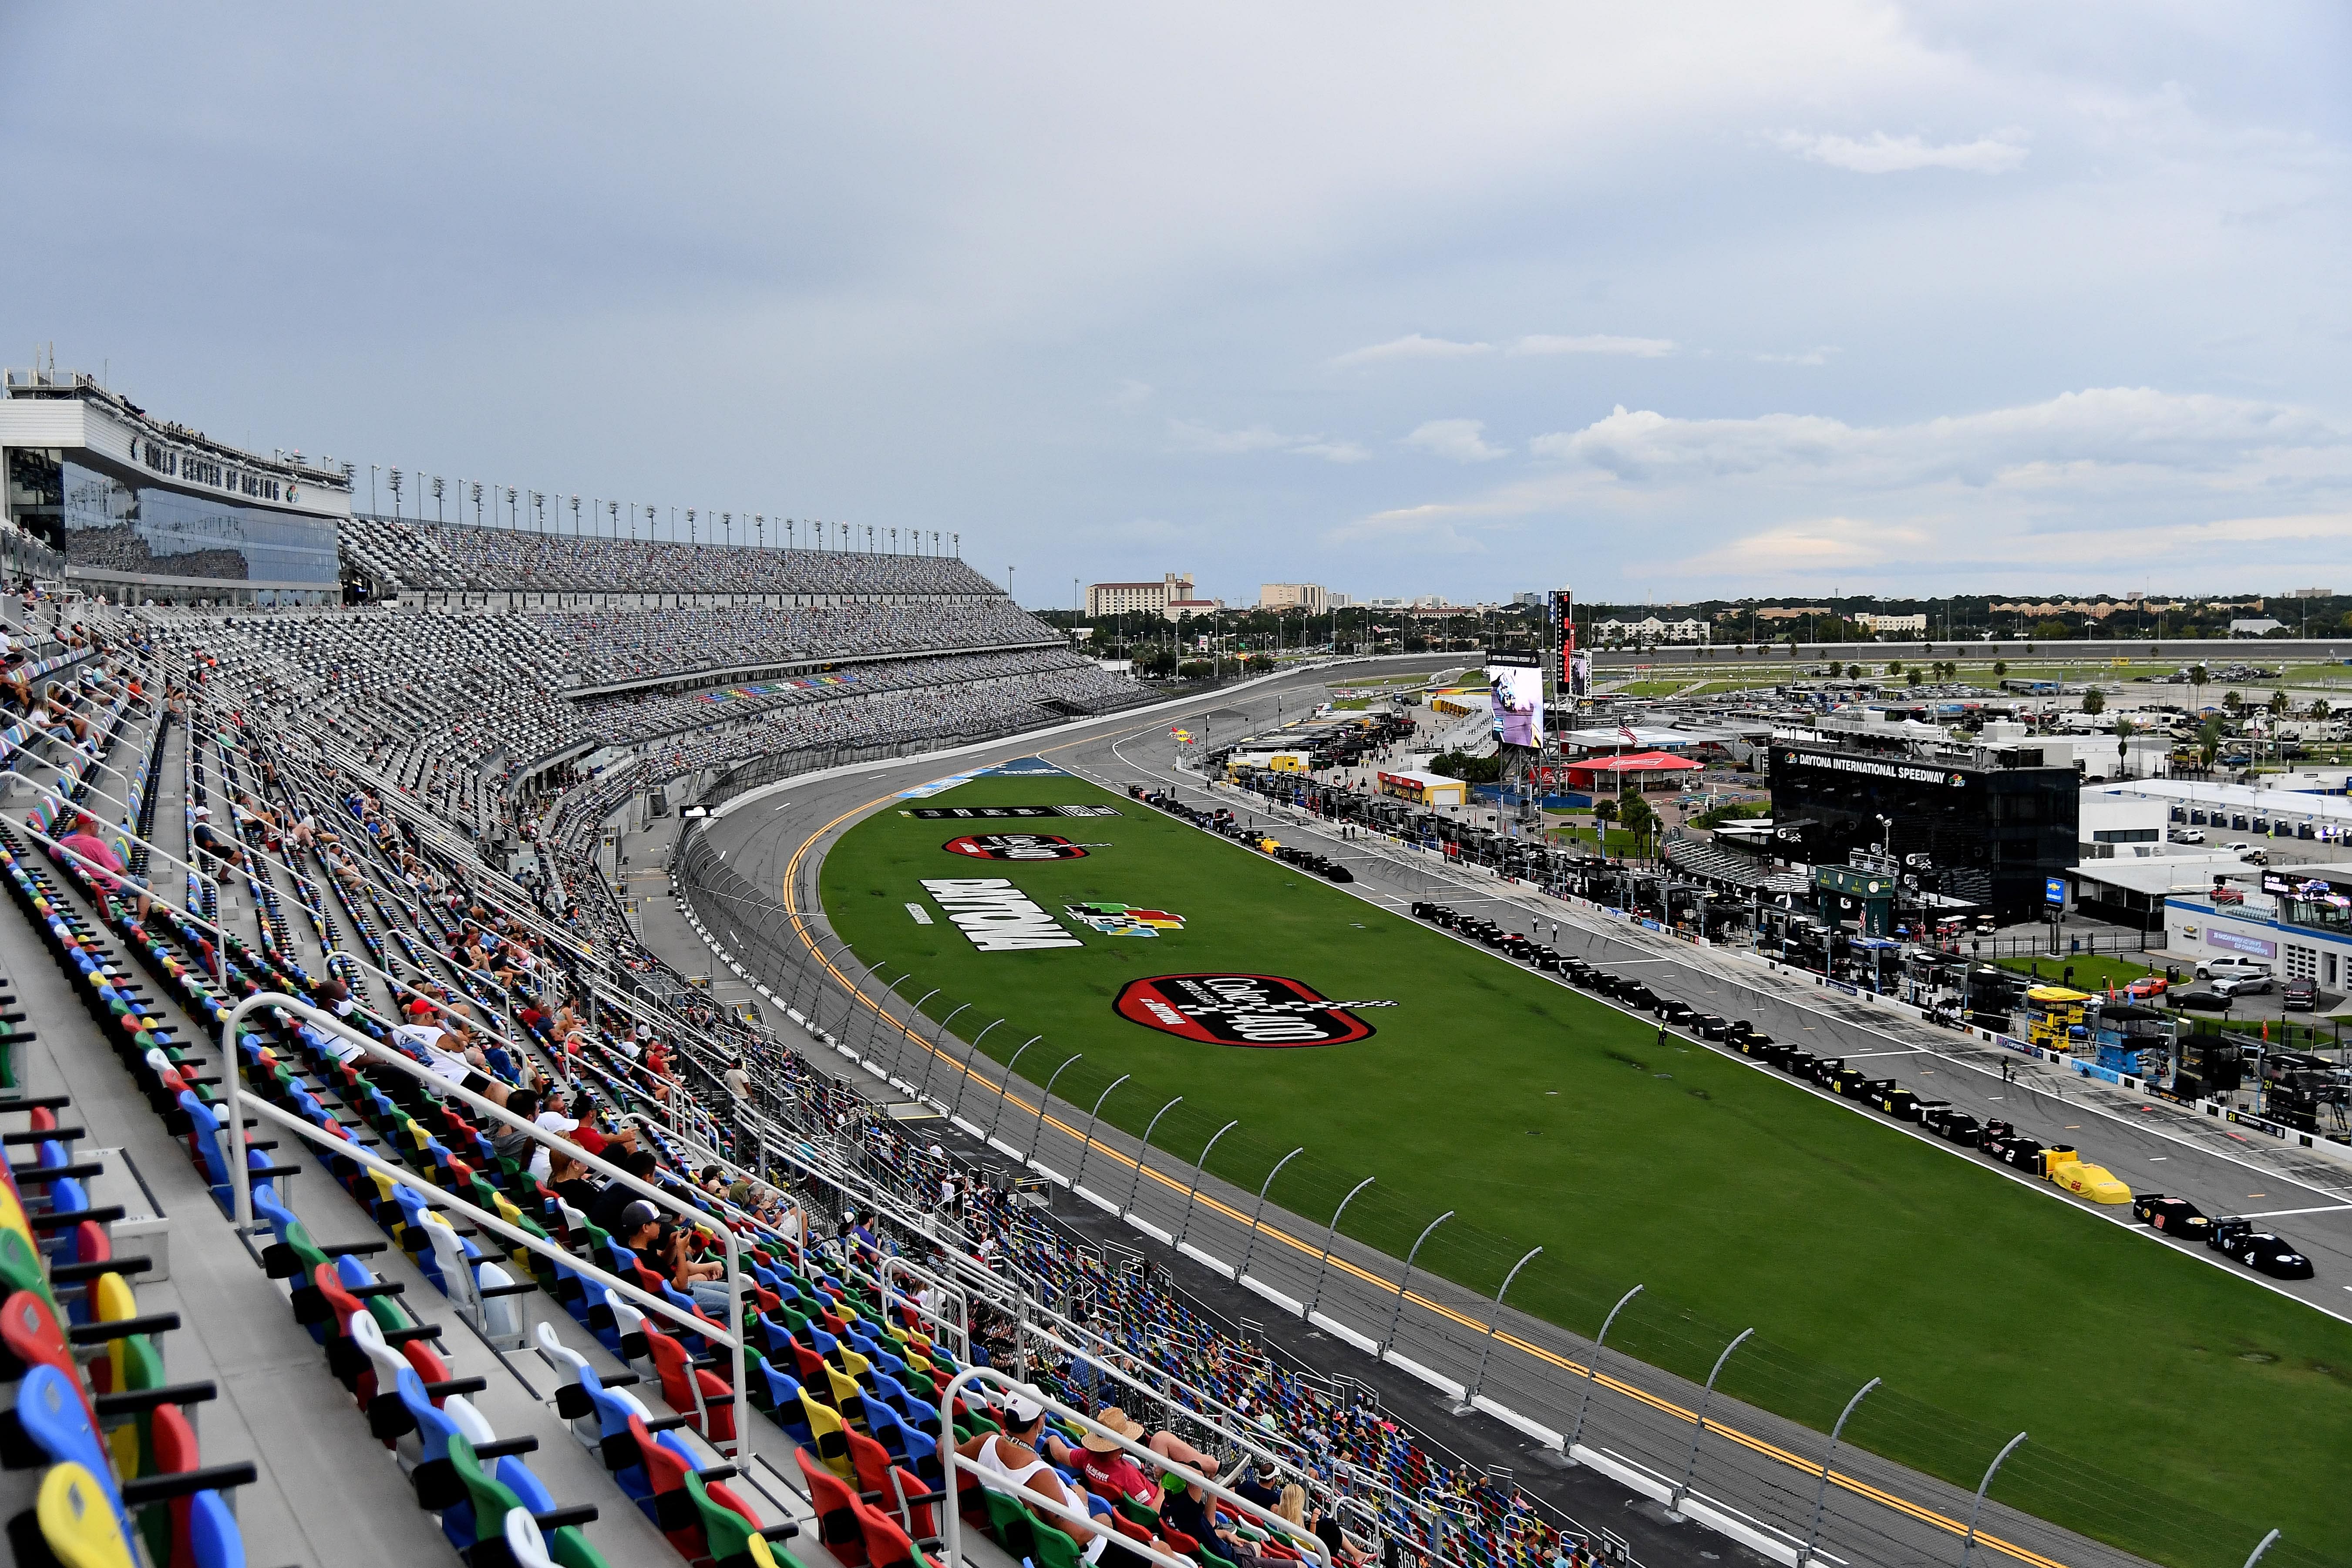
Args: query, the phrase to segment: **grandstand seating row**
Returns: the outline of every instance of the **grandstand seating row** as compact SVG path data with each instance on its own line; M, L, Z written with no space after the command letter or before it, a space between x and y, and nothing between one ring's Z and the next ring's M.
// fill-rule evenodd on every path
M339 544L343 554L386 591L578 592L854 595L857 595L1002 596L995 586L957 557L575 537L519 529L455 525L361 516L342 522Z

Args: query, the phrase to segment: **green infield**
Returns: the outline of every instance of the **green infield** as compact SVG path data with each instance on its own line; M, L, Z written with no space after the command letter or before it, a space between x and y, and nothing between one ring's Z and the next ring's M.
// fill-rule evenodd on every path
M1347 1233L1401 1258L1426 1219L1457 1210L1420 1261L1490 1295L1512 1257L1538 1243L1547 1252L1512 1288L1512 1303L1590 1335L1611 1300L1636 1281L1646 1292L1611 1335L1633 1354L1699 1377L1727 1331L1759 1331L1723 1374L1726 1390L1824 1430L1853 1386L1885 1376L1846 1436L1972 1489L1992 1450L2014 1430L2031 1430L2039 1458L1996 1489L2011 1503L2167 1562L2235 1563L2273 1523L2299 1546L2347 1561L2343 1458L2352 1448L2352 1327L1750 1067L1669 1039L1649 1025L1265 857L1069 776L985 776L928 799L895 801L852 829L828 852L821 878L826 912L858 953L939 1017L963 1005L958 1034L1002 1016L984 1045L1001 1061L1035 1035L1019 1072L1035 1083L1076 1052L1056 1096L1084 1105L1124 1072L1100 1114L1134 1134L1171 1096L1186 1097L1153 1141L1187 1163L1228 1117L1244 1124L1210 1159L1213 1171L1250 1191L1294 1144L1310 1151L1276 1181L1272 1199L1320 1223L1353 1177L1378 1179L1344 1218ZM1176 990L1135 983L1181 975L1274 977L1319 998L1348 1002L1370 1035L1329 1045L1227 1044L1168 1031ZM1082 858L992 860L943 847L986 834L1056 836L1087 848ZM1118 815L955 820L910 816L910 810L1011 805L1109 805ZM2109 1152L2095 1123L2079 1133L2087 1161Z

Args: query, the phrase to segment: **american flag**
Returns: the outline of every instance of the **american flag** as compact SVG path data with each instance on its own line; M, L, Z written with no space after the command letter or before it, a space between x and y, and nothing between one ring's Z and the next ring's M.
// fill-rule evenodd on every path
M1629 743L1639 744L1638 736L1628 727L1621 725L1619 729L1620 735Z

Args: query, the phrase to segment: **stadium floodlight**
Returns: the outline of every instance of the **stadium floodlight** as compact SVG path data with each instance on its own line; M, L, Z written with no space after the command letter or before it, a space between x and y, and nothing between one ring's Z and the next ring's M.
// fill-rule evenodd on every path
M726 511L721 513L725 542L729 548L732 549L732 511Z
M754 516L756 542L758 548L764 549L764 513Z
M612 531L612 537L617 542L618 525L618 513L620 505L619 501L608 501L606 505L608 518Z
M478 528L481 524L481 513L484 487L480 482L475 482L470 485L471 499L476 514L476 521Z
M436 524L444 521L442 506L445 489L445 480L441 476L435 476L432 481L431 491L436 502Z
M796 532L797 520L787 518L784 521L787 531L787 550L796 548Z
M571 510L573 516L575 539L580 536L581 497L574 494L569 497Z

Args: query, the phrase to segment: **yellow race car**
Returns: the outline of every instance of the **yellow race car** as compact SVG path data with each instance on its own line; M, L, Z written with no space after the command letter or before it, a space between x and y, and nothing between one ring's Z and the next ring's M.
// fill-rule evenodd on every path
M2041 1173L2051 1183L2099 1205L2128 1205L2133 1199L2129 1189L2105 1168L2083 1162L2074 1146L2059 1145L2045 1150L2041 1156Z

